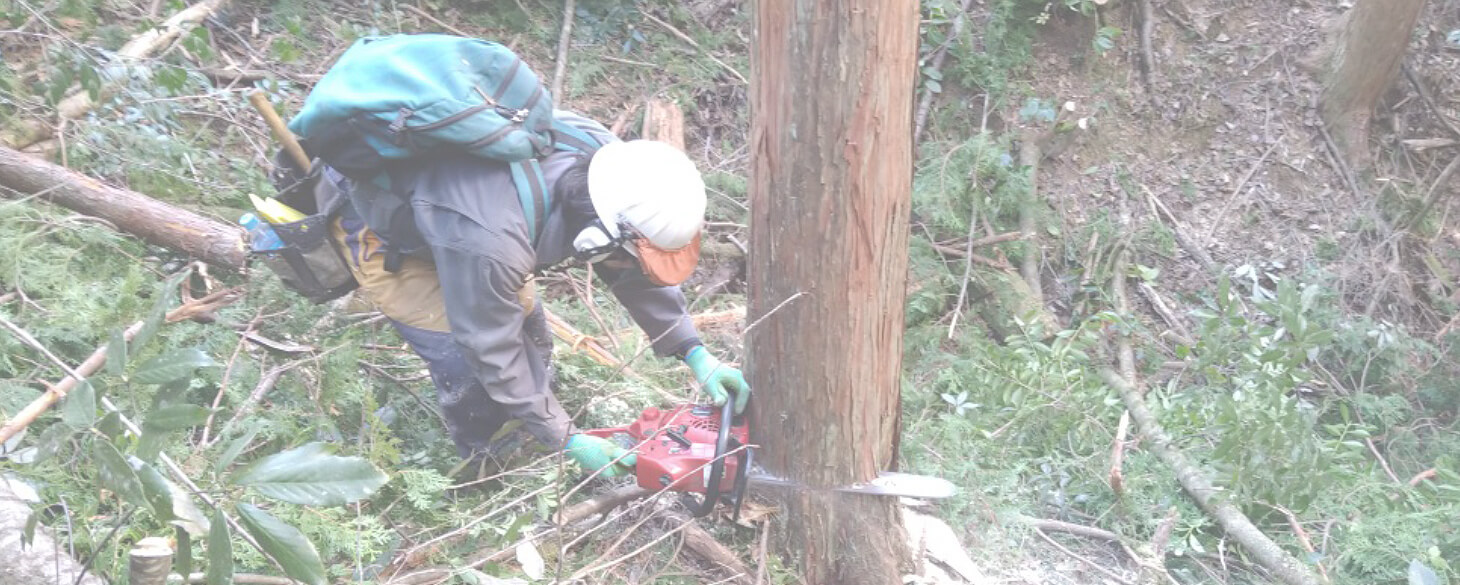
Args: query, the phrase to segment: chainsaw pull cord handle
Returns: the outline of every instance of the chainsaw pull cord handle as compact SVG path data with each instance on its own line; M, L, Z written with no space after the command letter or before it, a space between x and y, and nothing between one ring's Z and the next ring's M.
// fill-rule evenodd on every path
M704 498L694 516L702 517L711 513L718 503L721 493L720 485L723 479L725 463L724 458L729 449L734 411L734 400L727 400L722 408L719 427L716 440L715 450Z

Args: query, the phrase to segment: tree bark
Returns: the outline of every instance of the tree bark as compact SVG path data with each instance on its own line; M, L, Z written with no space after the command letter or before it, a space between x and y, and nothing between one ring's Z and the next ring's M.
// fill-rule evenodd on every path
M62 583L74 584L81 572L81 564L68 553L66 544L56 541L46 526L37 526L31 545L22 549L22 531L32 511L30 505L16 495L7 482L0 482L0 551L4 551L0 556L0 585L20 585ZM80 581L80 585L106 585L106 581L89 572Z
M807 583L898 584L910 558L895 499L840 494L821 489L870 479L894 464L899 427L901 357L912 168L912 111L917 52L919 3L902 0L761 0L755 4L756 34L752 44L751 229L748 370L757 395L751 414L759 461L770 471L798 481L809 488L787 492L784 530L777 530L781 547L795 562Z
M1346 15L1330 53L1326 55L1328 74L1320 101L1322 116L1349 165L1357 169L1368 169L1372 163L1367 146L1370 122L1375 108L1383 94L1393 85L1425 0L1358 0Z
M0 185L23 195L33 195L81 213L107 220L120 230L141 238L149 243L184 253L216 266L237 271L243 269L247 256L243 231L236 226L205 217L132 191L110 186L60 166L34 158L12 149L0 147Z

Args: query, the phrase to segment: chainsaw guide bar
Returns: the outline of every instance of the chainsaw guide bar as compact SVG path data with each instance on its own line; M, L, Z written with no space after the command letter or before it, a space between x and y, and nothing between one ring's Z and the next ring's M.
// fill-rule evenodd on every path
M868 495L925 499L943 499L953 496L956 492L956 486L947 480L935 477L894 472L884 471L871 481L824 489L831 491ZM817 490L801 483L769 474L763 468L756 466L749 469L748 480L750 484L772 487L781 487L805 490Z

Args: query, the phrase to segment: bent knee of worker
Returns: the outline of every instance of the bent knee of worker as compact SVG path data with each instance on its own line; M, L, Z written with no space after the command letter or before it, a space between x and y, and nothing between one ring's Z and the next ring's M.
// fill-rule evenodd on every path
M392 321L401 336L426 363L438 388L444 391L459 392L463 386L475 383L475 376L451 333L429 330L398 321Z
M398 269L393 272L385 269L385 249L379 238L360 221L346 221L342 218L334 223L332 233L346 255L351 269L366 297L385 315L395 321L417 328L435 332L445 332L450 330L437 273L432 262L410 256L404 257Z

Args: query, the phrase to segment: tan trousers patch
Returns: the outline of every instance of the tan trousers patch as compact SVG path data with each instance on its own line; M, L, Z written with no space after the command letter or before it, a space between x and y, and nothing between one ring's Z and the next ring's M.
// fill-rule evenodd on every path
M367 299L388 317L409 326L436 332L450 332L436 268L431 262L411 256L404 256L399 270L393 273L386 270L382 241L368 228L362 228L358 235L358 256L346 240L348 236L339 219L332 221L332 234ZM518 292L518 300L525 313L532 313L536 300L536 285L530 278Z

